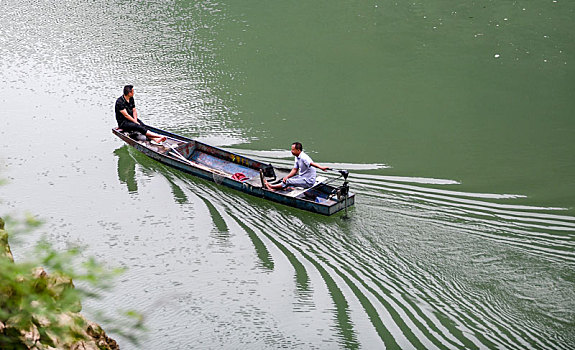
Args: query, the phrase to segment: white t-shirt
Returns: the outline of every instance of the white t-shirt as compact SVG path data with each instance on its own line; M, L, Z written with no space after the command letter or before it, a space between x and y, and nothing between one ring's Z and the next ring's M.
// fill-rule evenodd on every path
M302 151L299 156L300 157L295 157L294 168L299 169L299 176L304 179L307 183L311 185L315 184L316 176L316 172L315 167L311 166L312 160L309 156Z

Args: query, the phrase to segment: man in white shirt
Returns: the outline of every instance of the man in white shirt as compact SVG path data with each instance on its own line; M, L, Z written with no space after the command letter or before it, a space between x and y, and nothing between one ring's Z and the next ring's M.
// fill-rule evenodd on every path
M288 175L283 178L281 183L276 185L271 185L264 179L265 186L269 189L283 189L289 186L308 188L314 186L316 179L316 171L313 167L326 171L330 168L325 167L313 162L311 158L307 154L303 152L302 144L298 142L294 142L291 146L291 152L295 157L294 166Z

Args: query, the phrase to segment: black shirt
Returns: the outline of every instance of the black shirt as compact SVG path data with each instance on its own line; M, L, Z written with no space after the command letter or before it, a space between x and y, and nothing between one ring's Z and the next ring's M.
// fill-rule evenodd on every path
M133 96L128 102L122 94L117 100L115 104L115 113L117 122L119 126L123 123L129 121L120 111L124 109L126 109L127 113L131 116L133 117L133 109L135 108L135 104Z

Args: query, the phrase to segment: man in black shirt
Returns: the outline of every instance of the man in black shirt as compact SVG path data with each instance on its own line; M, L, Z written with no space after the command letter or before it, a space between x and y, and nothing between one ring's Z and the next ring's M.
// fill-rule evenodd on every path
M166 136L159 135L148 130L145 124L140 120L138 118L134 100L134 89L132 85L126 85L123 91L123 95L118 98L115 104L115 113L118 127L126 131L135 131L141 133L154 142L160 143L166 140Z

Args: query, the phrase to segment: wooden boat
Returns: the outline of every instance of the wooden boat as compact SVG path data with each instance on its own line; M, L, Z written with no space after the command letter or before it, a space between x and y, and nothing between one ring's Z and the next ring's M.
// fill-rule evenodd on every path
M315 185L306 189L289 187L284 190L270 190L263 186L263 178L272 183L277 182L289 173L291 169L283 168L278 168L268 164L178 135L152 127L147 127L153 132L167 137L166 141L159 145L152 143L140 134L129 133L118 128L112 130L114 134L131 146L153 159L185 172L249 194L308 211L325 215L331 215L341 210L346 209L354 204L354 194L350 193L347 179L348 173L344 170L340 170L340 177L329 180L323 177L318 176ZM334 181L340 179L343 183L338 186L331 185Z

